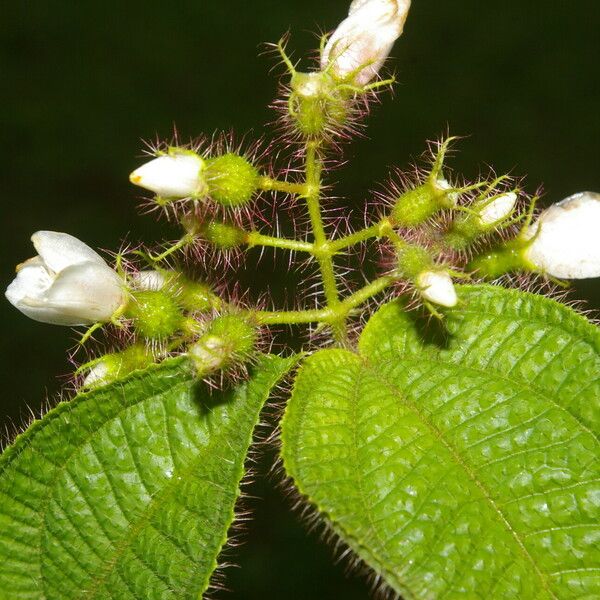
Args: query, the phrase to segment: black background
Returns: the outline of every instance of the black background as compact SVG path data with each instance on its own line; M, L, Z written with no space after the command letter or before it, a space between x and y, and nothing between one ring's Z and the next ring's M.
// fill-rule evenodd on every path
M141 161L142 139L170 138L175 124L184 138L223 129L260 136L274 116L267 106L275 96L274 58L261 55L263 42L276 41L288 28L293 35L290 47L299 58L315 46L314 32L333 28L346 12L346 2L256 0L220 2L214 0L69 2L20 1L2 4L0 23L0 153L2 231L1 235L0 280L5 287L12 278L14 265L33 254L28 237L39 228L70 232L95 247L117 249L122 239L150 241L177 237L168 227L136 212L138 192L129 185L127 175ZM350 205L358 206L373 183L384 180L391 165L403 166L423 151L426 139L434 139L445 131L466 136L451 164L455 170L474 178L485 165L526 176L529 193L544 182L547 204L581 190L600 190L599 155L600 123L598 74L600 17L597 0L487 0L415 0L405 34L395 48L392 65L400 76L393 101L389 98L373 112L366 139L346 148L351 164L334 175ZM368 599L368 587L359 577L346 577L342 566L331 566L331 550L307 533L271 480L261 476L249 492L262 498L249 503L257 515L245 536L246 544L233 556L242 569L228 570L229 598ZM0 303L2 383L0 418L10 432L47 398L55 398L62 384L56 375L69 372L66 353L75 340L72 330L31 322L5 302ZM600 308L600 289L595 282L580 282L574 296L586 299L590 308ZM264 460L259 470L267 472L269 460Z

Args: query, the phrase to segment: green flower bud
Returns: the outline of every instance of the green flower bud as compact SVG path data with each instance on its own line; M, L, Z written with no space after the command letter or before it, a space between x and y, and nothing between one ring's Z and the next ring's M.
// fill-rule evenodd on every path
M397 198L392 212L391 217L396 224L403 226L413 226L420 225L442 209L455 207L457 198L448 183L445 179L434 180L428 179L426 182L413 189L407 191Z
M428 270L433 266L433 260L428 251L418 245L407 244L399 249L398 254L398 269L401 275L408 279L414 280L419 274Z
M237 207L248 203L258 188L259 175L258 171L246 158L234 153L228 153L206 161L206 175L208 182L209 195L217 202L227 207Z
M467 265L467 269L474 272L487 279L495 279L509 272L532 271L536 268L525 257L525 252L530 243L521 239L516 239L504 245L490 250L477 256Z
M132 294L132 300L128 306L126 316L133 320L133 326L137 333L146 339L162 339L170 337L182 329L184 318L182 311L178 303L168 289L155 290L135 291Z
M213 293L210 286L205 283L191 281L181 275L176 279L176 284L178 288L178 294L177 299L180 305L186 310L192 312L202 312L220 308L222 304L221 299Z
M154 362L154 358L143 345L137 344L121 352L108 354L96 361L92 363L84 380L83 387L90 389L104 385L123 377L136 370L144 368Z
M451 248L458 250L464 250L478 237L487 231L482 227L478 217L470 214L465 214L457 217L450 229L444 236L444 242Z
M189 355L194 362L198 375L202 377L218 370L224 369L236 363L248 359L255 347L257 340L257 328L249 322L247 318L234 314L218 317L210 323L201 337L189 349Z
M231 249L239 246L245 243L247 238L246 232L237 227L223 223L215 222L211 222L202 227L202 234L205 239L216 247L223 249Z
M343 126L347 119L348 113L347 101L342 93L336 88L337 84L328 73L318 72L306 73L296 72L293 76L291 82L292 91L288 103L288 110L301 134L307 137L317 137L321 136L331 129L338 129Z

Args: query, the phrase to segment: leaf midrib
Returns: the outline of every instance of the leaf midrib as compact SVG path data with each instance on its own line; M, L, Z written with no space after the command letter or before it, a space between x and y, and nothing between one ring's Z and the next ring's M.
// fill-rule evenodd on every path
M457 464L461 467L468 477L479 490L484 498L499 518L499 521L515 541L521 553L532 566L544 589L551 598L558 600L557 596L553 593L545 576L536 563L510 522L496 503L484 484L479 480L474 472L460 454L453 444L446 440L442 431L428 420L426 415L421 412L416 405L404 397L396 385L388 379L385 375L365 358L365 367L371 369L400 401L407 408L412 411L442 444L450 454Z
M48 482L47 487L50 490L54 489L57 481L62 474L67 471L67 466L74 455L81 450L83 446L89 443L99 435L107 425L118 419L122 419L122 414L142 403L151 402L162 396L167 390L161 389L156 393L148 397L141 398L139 401L126 405L121 405L116 412L103 422L100 427L82 438L79 444L75 445L72 450L65 458L64 462L59 465L55 465L53 476ZM44 590L44 597L47 597L45 593L47 581L42 569L42 541L47 532L45 516L47 512L48 505L53 498L53 494L48 494L41 504L38 513L40 516L40 528L38 541L39 569L39 574ZM179 389L189 385L189 380L186 380L169 389L169 393L175 393Z

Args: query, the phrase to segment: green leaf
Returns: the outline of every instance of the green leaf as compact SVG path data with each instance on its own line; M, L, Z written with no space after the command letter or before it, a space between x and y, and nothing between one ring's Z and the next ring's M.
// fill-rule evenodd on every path
M469 598L501 599L560 598L600 598L600 469L598 435L600 404L600 331L566 306L539 296L487 286L461 287L462 306L448 313L446 336L419 322L398 303L386 305L371 319L361 337L358 354L343 350L323 350L310 357L300 369L282 426L283 460L298 487L330 521L332 527L352 549L406 599Z
M268 356L261 358L249 381L230 392L209 392L205 384L196 381L187 359L170 360L59 406L29 428L0 458L0 597L7 600L34 599L60 600L77 599L199 599L207 587L232 521L246 454L262 407L271 389L295 361Z

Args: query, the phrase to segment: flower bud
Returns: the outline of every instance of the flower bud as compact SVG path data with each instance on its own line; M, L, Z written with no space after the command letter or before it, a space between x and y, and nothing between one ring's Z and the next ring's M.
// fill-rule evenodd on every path
M391 216L394 222L402 226L413 226L420 225L442 209L454 207L458 198L457 194L445 179L433 179L429 178L426 182L405 192L397 198Z
M415 244L404 244L398 251L397 257L398 259L398 273L403 277L412 280L416 278L421 273L430 269L433 265L433 259L430 253L424 248Z
M146 270L133 273L130 277L132 287L140 291L159 291L167 284L167 278L164 272L153 270Z
M416 282L417 287L423 299L432 303L449 308L456 306L458 299L451 277L446 271L424 271L417 277Z
M114 270L92 249L76 238L65 233L46 231L38 231L31 238L38 255L17 267L17 275L6 291L6 297L15 307L32 319L47 323L69 326L86 325L108 321L127 300L124 283Z
M339 80L347 80L357 85L365 85L375 77L389 54L395 41L401 35L411 4L410 0L353 0L349 10L349 15L338 27L328 41L321 58L321 70L330 72Z
M550 207L541 214L537 222L530 227L525 236L532 242L525 249L524 257L538 270L553 277L569 279L580 279L600 277L600 194L589 192L582 192L574 195Z
M518 197L515 192L508 192L498 196L483 206L479 211L479 223L483 228L487 228L505 220L512 214Z
M245 318L239 315L232 315L218 317L212 321L200 339L189 348L189 355L194 362L199 376L203 377L215 371L226 368L237 362L246 360L254 349L257 339L256 327Z
M134 329L143 337L149 339L165 339L175 334L184 327L184 315L172 292L166 289L156 290L150 290L135 291L131 292L132 299L127 308L126 316L132 320Z
M235 226L223 223L213 221L205 225L202 229L202 235L208 242L221 249L225 250L237 247L245 243L247 239L247 233L243 230Z
M83 382L83 387L88 388L95 388L109 383L127 375L135 370L144 368L153 362L153 357L143 345L135 345L121 352L108 354L98 360L89 368L88 373Z
M291 79L291 92L288 104L289 113L293 118L296 126L301 134L308 137L316 137L327 135L328 131L340 129L347 120L348 116L347 98L342 94L332 76L321 71L308 73L296 72Z
M208 183L208 191L213 200L225 206L236 207L246 204L251 200L258 187L259 172L246 158L234 153L228 153L221 156L208 160L206 175Z
M177 199L190 197L196 199L203 198L206 194L206 182L204 174L205 162L200 156L193 152L185 150L173 148L166 154L151 160L132 172L130 176L131 183L153 192L159 197L167 199Z

